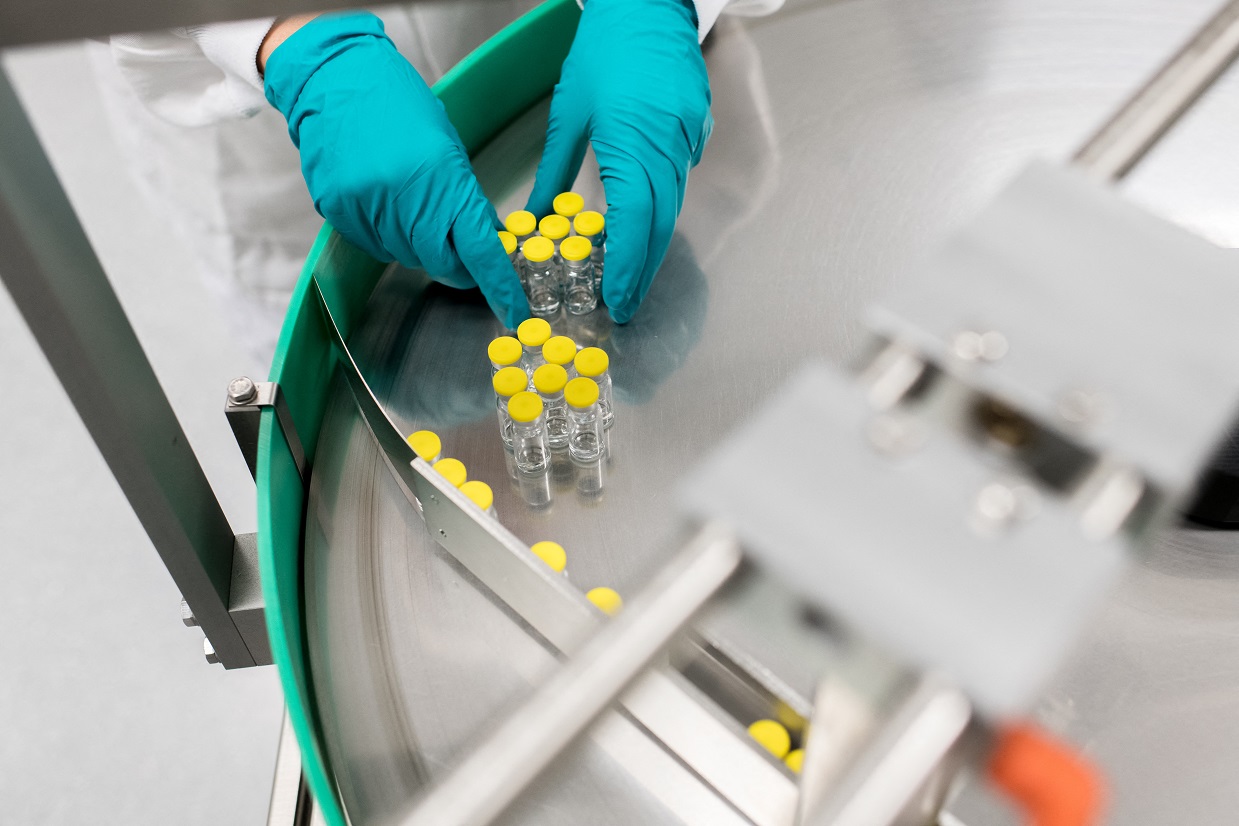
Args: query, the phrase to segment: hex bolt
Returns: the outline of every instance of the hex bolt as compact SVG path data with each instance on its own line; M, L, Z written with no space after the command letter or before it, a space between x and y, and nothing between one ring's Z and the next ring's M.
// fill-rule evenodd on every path
M228 399L235 404L244 404L250 401L256 396L257 390L255 383L248 377L242 376L231 381L228 386Z
M190 627L198 626L198 622L186 600L182 599L180 603L180 608L181 618L185 626Z
M204 637L203 642L203 650L206 661L209 664L217 664L220 662L218 656L209 640Z
M992 330L983 333L971 330L965 330L956 334L952 340L952 351L961 360L973 362L978 361L995 362L1003 358L1007 354L1009 347L1006 337L1000 332Z

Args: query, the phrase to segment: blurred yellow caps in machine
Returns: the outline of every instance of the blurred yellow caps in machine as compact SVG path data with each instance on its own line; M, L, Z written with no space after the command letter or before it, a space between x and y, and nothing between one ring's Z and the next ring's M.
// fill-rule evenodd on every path
M533 347L540 347L552 336L551 326L545 319L537 318L530 318L521 323L517 329L517 337L522 345Z
M605 218L601 213L590 210L586 210L578 213L573 219L573 227L578 234L584 236L596 236L602 232L605 226Z
M553 214L545 217L540 221L538 227L542 237L555 241L565 238L569 233L571 226L568 218L557 214Z
M524 210L518 210L509 214L505 220L505 229L517 237L526 236L532 234L535 230L537 226L537 219L531 212Z
M554 254L554 242L548 237L535 236L526 240L521 247L522 253L527 260L534 263L540 263L551 259Z
M784 759L785 765L793 772L797 774L801 773L803 765L803 749L796 749L789 752Z
M505 230L498 231L498 236L507 254L510 255L516 251L517 245L516 236L512 233Z
M522 391L512 396L508 403L508 411L511 418L516 422L526 423L535 421L543 412L543 403L540 397L535 393L527 391Z
M580 377L567 382L564 391L566 403L575 408L587 408L597 402L599 397L599 389L597 383L590 378Z
M586 347L579 351L575 357L575 367L580 375L590 377L597 377L606 372L609 366L609 358L606 352L596 347Z
M612 616L618 613L623 607L623 600L617 592L608 587L597 587L587 592L586 596L593 604L605 613Z
M503 366L515 365L520 359L523 352L520 342L511 336L501 336L492 340L488 346L488 356L491 362Z
M542 345L542 356L548 363L564 366L572 363L577 353L576 343L568 336L553 336Z
M541 541L531 546L532 552L545 562L554 572L561 573L566 569L566 552L560 544L552 541Z
M492 489L486 483L475 480L471 480L464 483L459 486L460 490L482 510L487 511L492 507L494 498Z
M420 430L411 434L406 440L417 456L428 462L432 463L439 457L442 447L440 437L432 431L426 430Z
M533 375L533 383L538 393L553 394L562 391L568 382L567 372L561 365L548 363L537 368Z
M581 261L589 258L593 248L593 246L589 239L578 235L564 239L561 243L560 248L561 255L565 260L576 261Z
M518 367L505 367L495 373L492 379L492 386L497 395L504 398L508 398L528 388L529 376L525 371Z
M432 467L458 488L466 482L467 478L467 473L465 465L459 460L452 458L446 458L433 463Z
M748 732L751 737L777 758L781 760L787 755L791 744L790 736L786 728L775 720L763 719L755 722L748 727Z
M552 206L555 213L566 218L571 218L581 212L584 207L584 200L582 196L574 192L562 192L554 198Z

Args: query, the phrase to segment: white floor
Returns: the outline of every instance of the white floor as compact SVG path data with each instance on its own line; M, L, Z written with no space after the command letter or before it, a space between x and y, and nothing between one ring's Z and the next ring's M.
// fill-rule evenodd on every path
M13 304L0 289L0 604L0 796L5 824L237 824L264 823L281 717L281 692L271 667L228 672L203 660L201 632L179 622L179 594ZM228 338L220 313L196 278L184 251L137 196L109 137L80 44L12 54L6 65L236 532L254 530L254 488L221 411L226 381L242 373L265 376L265 371Z

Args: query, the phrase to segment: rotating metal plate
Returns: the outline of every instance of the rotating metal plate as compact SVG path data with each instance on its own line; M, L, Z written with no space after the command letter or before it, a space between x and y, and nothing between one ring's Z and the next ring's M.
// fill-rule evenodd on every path
M646 303L630 325L615 328L603 315L552 322L558 330L611 352L618 410L604 496L580 498L566 478L550 510L532 512L508 484L483 349L499 328L477 296L428 285L420 275L394 269L381 284L350 346L392 419L408 431L430 426L475 477L491 483L502 522L528 543L553 538L568 548L571 583L635 593L660 565L678 524L668 491L686 468L744 419L807 358L846 362L861 343L863 308L898 283L897 273L977 209L1033 156L1064 157L1183 39L1214 4L1195 0L1009 2L954 0L946 2L791 3L775 17L721 23L708 49L717 126L704 160L695 170L672 247ZM306 526L307 625L314 684L332 766L354 823L381 821L469 747L556 666L552 652L431 541L338 383L320 438ZM1043 704L1043 722L1086 748L1111 779L1114 823L1221 822L1239 803L1230 777L1239 767L1239 695L1232 688L1239 652L1229 642L1239 631L1239 542L1224 534L1180 530L1147 559L1117 593ZM728 822L740 816L624 717L611 716L511 814L528 823ZM1233 162L1233 134L1239 130L1239 83L1228 77L1124 186L1134 199L1222 244L1239 244L1239 166ZM524 205L544 133L546 108L541 106L502 135L475 160L475 168L501 213ZM722 616L710 628L802 698L812 696L816 665L755 624ZM957 809L968 822L1000 823L1005 815L982 796L964 796ZM577 188L594 207L605 203L595 170L587 164Z

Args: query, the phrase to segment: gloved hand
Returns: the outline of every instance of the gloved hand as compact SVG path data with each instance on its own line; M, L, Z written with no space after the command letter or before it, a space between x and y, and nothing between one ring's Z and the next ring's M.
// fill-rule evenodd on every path
M546 144L527 209L540 216L551 212L553 196L572 187L589 142L597 159L608 202L606 217L607 254L602 296L616 322L625 323L633 316L650 286L668 247L683 200L689 170L698 163L712 128L709 81L697 37L697 21L691 0L586 0L579 26L553 97Z
M269 55L265 67L265 92L269 101L286 117L293 142L300 150L302 170L316 209L347 239L380 261L396 260L408 267L423 267L432 279L456 288L480 287L496 317L512 329L529 315L524 292L496 233L502 226L474 176L465 150L441 103L385 34L381 20L369 12L323 15L303 25Z

